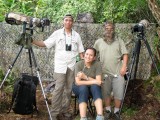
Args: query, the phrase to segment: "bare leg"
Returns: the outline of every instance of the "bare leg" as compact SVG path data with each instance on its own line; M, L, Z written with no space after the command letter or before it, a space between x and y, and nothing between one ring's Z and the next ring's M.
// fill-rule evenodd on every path
M96 109L98 115L103 115L103 110L102 99L98 99L95 101L95 105Z
M105 106L107 107L111 105L111 98L109 97L105 99Z
M112 114L111 109L111 98L109 97L105 99L105 106L106 106L104 115L105 119L109 120L108 119L111 117Z
M82 117L86 117L87 107L87 103L83 102L79 104L80 115L81 119Z
M116 108L120 108L121 102L121 100L115 99L114 102L115 102L115 106Z
M114 111L114 115L113 115L116 120L121 120L119 111L121 103L121 100L115 99L114 102L115 106Z

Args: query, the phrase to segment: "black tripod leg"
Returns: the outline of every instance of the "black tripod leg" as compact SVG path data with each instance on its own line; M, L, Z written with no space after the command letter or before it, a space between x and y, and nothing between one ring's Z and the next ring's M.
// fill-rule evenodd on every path
M28 49L29 55L29 60L30 66L29 66L31 69L32 76L33 74L32 64L32 60L31 57L32 59L31 52L31 48Z
M136 54L134 52L132 55L132 60L131 65L129 71L129 75L128 75L125 87L123 97L121 102L120 111L119 113L120 115L123 107L125 97L127 90L129 82L131 78L131 75L135 61L136 57Z
M139 60L139 57L141 45L141 40L139 40L137 41L136 52L136 61L135 68L133 76L133 79L136 79L137 72Z
M138 66L139 61L139 57L141 45L141 41L140 38L137 42L136 51L136 62L134 71L133 75L133 79L134 81L136 79ZM135 92L135 91L136 90L132 89L130 103L130 108L132 106L133 96ZM131 82L133 89L135 86L135 82L133 81L132 80L132 84Z
M28 48L29 60L30 66L29 66L31 69L31 73L33 77L33 72L32 61L32 57L31 53L32 55L31 50L32 49ZM34 109L37 113L38 115L38 110L36 102L36 94L34 98L33 104L35 108ZM32 115L31 117L33 117L33 112ZM33 79L32 80L33 82Z
M31 46L30 50L33 60L35 67L37 71L37 76L39 80L40 85L41 87L42 93L44 97L47 108L49 114L50 120L52 120L51 114L50 111L48 104L47 99L45 95L45 94L41 80L39 72L39 68L37 66L36 60L34 54L32 47Z
M131 78L133 69L135 62L136 60L136 64L138 62L139 58L138 52L139 54L140 52L140 45L141 45L140 41L137 41L135 45L135 47L132 54L131 59L131 64L129 68L129 74L127 78L127 80L124 91L123 97L121 103L120 109L120 113L119 113L120 115L123 107L124 101L128 86L129 82ZM135 74L136 71L134 71L134 76L136 76L136 72ZM137 60L137 56L138 54L138 58ZM137 69L136 67L135 69Z
M158 75L160 74L157 66L154 59L151 49L148 42L147 41L144 37L139 39L138 40L136 43L136 46L133 52L132 56L132 60L129 72L129 74L126 85L124 92L124 93L120 109L120 114L123 106L123 104L124 100L128 85L129 82L131 78L132 72L132 70L134 65L135 59L136 61L135 70L133 76L134 74L134 80L136 78L136 74L138 66L139 58L140 51L141 45L141 41L139 40L142 40L143 39L148 51L153 63L155 68L156 68ZM134 92L134 91L135 90L131 91ZM132 96L131 99L133 98Z
M144 37L143 39L146 46L150 56L152 60L152 62L158 74L159 76L160 74L158 68L155 61L150 47L148 42Z
M5 81L13 67L19 56L22 51L22 50L24 46L22 46L19 52L11 65L10 65L8 70L0 86L0 90L3 85Z

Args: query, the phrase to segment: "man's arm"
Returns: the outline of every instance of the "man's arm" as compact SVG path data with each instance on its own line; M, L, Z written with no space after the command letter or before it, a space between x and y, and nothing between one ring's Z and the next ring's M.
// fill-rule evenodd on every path
M84 55L83 52L81 53L79 53L80 58L83 59L84 59Z
M120 71L121 76L124 76L126 73L128 61L128 54L124 54L123 57L123 63L122 67Z
M46 47L46 44L45 46L44 41L41 41L33 40L32 44L33 44L40 47Z

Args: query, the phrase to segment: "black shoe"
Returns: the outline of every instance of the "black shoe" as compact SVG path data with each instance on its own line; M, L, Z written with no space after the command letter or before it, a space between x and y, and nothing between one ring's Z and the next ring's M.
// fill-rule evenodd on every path
M72 114L68 113L63 113L63 118L60 120L72 120Z
M66 117L71 118L73 116L69 113L63 113L63 116Z
M121 120L119 111L113 114L114 120Z
M57 120L61 120L63 117L64 119L63 114L58 114L57 116ZM53 118L53 120L54 120L54 119Z
M110 119L112 115L111 111L107 110L106 110L104 114L104 120L106 120Z

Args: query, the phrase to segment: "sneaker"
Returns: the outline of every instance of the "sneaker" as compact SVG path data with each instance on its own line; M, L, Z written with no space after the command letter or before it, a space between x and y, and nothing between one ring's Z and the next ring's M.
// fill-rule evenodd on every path
M104 114L104 120L109 120L107 119L111 118L112 114L111 111L107 110L106 110Z
M114 120L121 120L119 111L113 114Z
M96 120L104 120L104 116L100 115L97 115Z
M60 119L64 118L62 114L58 114L57 119L58 120L62 120ZM53 118L53 120L54 120L54 119Z
M52 120L58 120L57 117L58 116L52 116ZM50 119L49 118L49 120L50 120Z
M72 115L69 113L62 113L58 115L58 120L72 120Z
M69 113L63 113L63 116L66 117L71 118L73 116Z
M79 120L88 120L87 117L83 117Z

